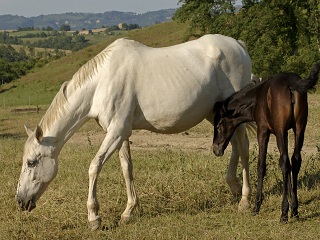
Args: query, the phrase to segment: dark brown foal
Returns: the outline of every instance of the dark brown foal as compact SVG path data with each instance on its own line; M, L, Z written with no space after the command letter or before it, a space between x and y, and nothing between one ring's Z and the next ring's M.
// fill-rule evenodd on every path
M258 214L263 200L262 187L263 189L263 181L266 171L266 161L267 147L271 133L275 135L280 155L279 163L283 177L283 193L281 222L287 222L289 208L288 195L291 196L291 212L292 217L298 217L297 179L301 164L301 151L303 144L308 114L308 109L307 94L308 90L314 87L317 82L320 69L320 61L314 65L308 78L303 79L298 75L294 73L287 73L279 74L269 79L256 84L249 85L222 102L217 103L215 107L213 150L217 156L223 155L224 151L228 144L236 128L242 123L255 121L257 126L257 135L259 147L258 168L258 181L256 199L253 214ZM293 129L295 140L294 152L290 162L288 152L288 129ZM292 174L292 184L291 181L291 172Z

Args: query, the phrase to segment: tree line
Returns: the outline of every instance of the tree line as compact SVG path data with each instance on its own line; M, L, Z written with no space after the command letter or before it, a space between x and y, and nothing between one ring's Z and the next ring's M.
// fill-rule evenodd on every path
M60 49L67 50L76 51L88 46L89 42L85 38L84 36L75 35L71 36L64 32L60 32L53 29L50 33L41 32L33 33L31 32L21 36L10 36L8 32L0 32L0 43L4 44L8 44L21 45L41 48ZM21 39L24 38L42 38L32 42L28 41L24 42Z
M181 6L174 15L174 20L188 23L188 30L186 33L186 39L193 37L198 37L210 33L217 33L243 40L246 44L253 63L253 72L260 76L268 75L283 72L293 71L305 76L309 73L310 69L314 62L319 61L320 57L320 5L319 0L243 0L241 9L237 13L234 5L236 0L179 0Z

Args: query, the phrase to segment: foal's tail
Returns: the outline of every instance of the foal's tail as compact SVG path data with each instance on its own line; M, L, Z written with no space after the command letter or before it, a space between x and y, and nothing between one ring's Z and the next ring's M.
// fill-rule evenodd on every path
M306 79L302 79L297 81L296 80L297 86L292 86L299 92L303 94L304 93L306 93L316 85L318 80L320 69L320 62L317 62L313 67L309 75ZM296 88L297 87L297 90Z

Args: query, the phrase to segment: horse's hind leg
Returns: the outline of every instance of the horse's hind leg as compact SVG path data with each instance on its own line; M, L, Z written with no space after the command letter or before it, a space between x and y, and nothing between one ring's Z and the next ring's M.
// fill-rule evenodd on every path
M232 153L227 173L226 181L230 187L232 192L234 196L240 196L241 193L241 199L238 206L238 210L247 210L250 206L249 195L250 197L251 190L249 178L249 141L247 136L245 124L241 124L236 130L231 140L232 148ZM242 188L236 175L239 158L239 156L241 157L242 167L243 180L243 184Z
M291 216L294 217L298 218L299 216L298 211L298 207L297 186L297 182L302 160L301 155L301 151L303 144L305 127L301 127L303 128L295 131L295 146L291 161L292 165L292 191L293 191L291 207Z
M280 220L282 222L287 222L288 220L288 213L289 209L288 194L292 194L291 175L291 167L288 154L288 133L286 132L282 134L277 134L276 137L278 147L280 154L279 165L281 169L283 177L283 193L282 208L282 212Z
M130 150L129 140L128 139L123 142L123 143L121 148L119 152L119 155L122 169L125 181L128 199L127 204L127 206L124 212L122 213L120 223L125 223L129 221L130 219L131 214L135 207L137 206L138 202L135 191L133 181L133 177L132 170L133 170L131 157Z

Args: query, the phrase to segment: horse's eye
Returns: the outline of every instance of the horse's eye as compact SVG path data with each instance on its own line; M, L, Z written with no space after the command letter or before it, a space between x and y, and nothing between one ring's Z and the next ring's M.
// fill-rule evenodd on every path
M29 168L33 168L37 165L38 161L39 160L29 160L27 161L27 165Z

